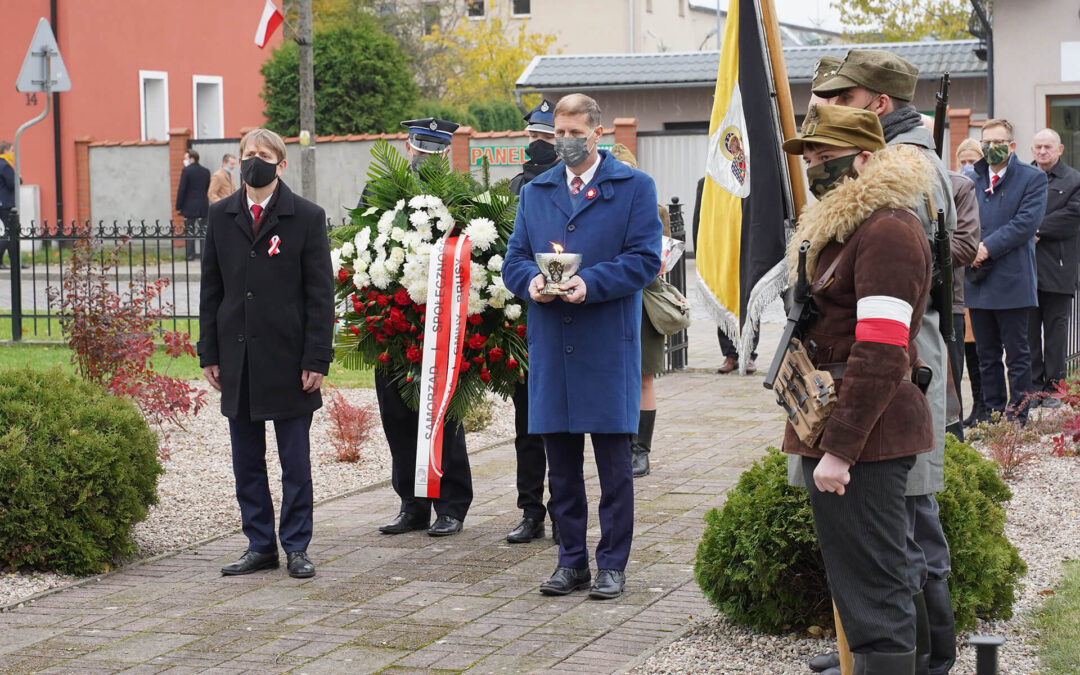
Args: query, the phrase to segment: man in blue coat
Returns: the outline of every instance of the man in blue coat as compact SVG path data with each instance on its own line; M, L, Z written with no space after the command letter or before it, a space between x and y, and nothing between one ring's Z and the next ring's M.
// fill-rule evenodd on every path
M502 270L504 282L518 297L529 299L528 343L530 359L529 388L529 432L543 435L547 452L551 497L549 508L561 531L557 571L539 588L545 595L563 595L591 586L591 598L610 599L622 594L633 531L633 488L630 435L637 432L640 401L640 352L641 290L655 278L660 269L661 225L656 207L656 189L651 177L629 168L597 148L603 132L598 104L586 95L572 94L558 101L554 115L556 151L562 161L522 188L514 228ZM597 576L593 584L586 545L588 507L583 474L584 433L591 434L601 490L599 509L601 537L596 550ZM546 283L533 257L537 252L551 252L554 243L583 257L579 273L564 283L569 294L557 298L540 293Z
M1045 213L1047 197L1047 178L1044 171L1016 159L1013 125L1005 119L990 119L982 127L982 146L984 158L975 163L975 180L979 203L982 240L965 281L965 299L970 312L983 385L983 397L988 412L997 411L1024 422L1027 416L1026 397L1032 389L1031 358L1028 336L1029 313L1038 304L1035 250L1035 234ZM1002 363L1003 349L1008 369L1008 395Z

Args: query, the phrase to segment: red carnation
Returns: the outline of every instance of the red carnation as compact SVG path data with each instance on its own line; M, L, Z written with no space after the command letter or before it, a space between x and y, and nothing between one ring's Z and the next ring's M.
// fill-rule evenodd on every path
M355 335L359 336L360 332L360 331L357 326L353 325L350 325L349 328L354 334Z
M397 332L393 326L389 323L384 323L383 332L388 336L392 336Z
M373 323L369 323L367 327L369 331L374 334L379 334L379 328ZM376 317L368 317L368 319L373 319Z
M375 299L379 306L385 306L389 304L390 297L381 294Z
M487 370L482 370L479 377L483 383L489 383L491 379L491 376Z
M525 338L527 334L527 329L525 324L519 324L516 328L517 335L521 338Z
M487 337L483 336L479 334L473 334L468 340L468 345L471 349L478 350L482 348L487 341Z
M347 280L348 276L348 272L343 268L338 271L337 279L339 283L343 283Z
M356 303L358 299L357 300L357 296L354 292L350 297L351 302Z
M385 336L380 334L379 333L376 337L377 342L381 343L385 341Z
M407 306L412 302L406 289L400 288L394 295L394 300L396 304L403 306Z
M389 320L397 331L403 332L409 329L410 325L403 311L396 307L395 307L390 310Z
M483 364L484 360L483 356L477 356L472 359L475 363L479 364Z
M482 324L483 320L482 315L478 314L473 314L468 317L468 322L473 325L478 325Z
M390 361L390 357L388 353L384 351L384 352L380 353L377 358L379 362L383 363L387 363Z
M459 371L464 372L468 370L472 365L466 359L461 359L459 362Z
M379 295L376 290L371 290L367 292L367 296L368 300L374 301L378 296Z
M422 361L423 357L422 351L415 345L410 345L406 352L406 358L410 361L414 363L418 363Z
M416 333L418 329L416 325L410 325L409 328L409 332L412 333Z
M406 382L409 383L410 383L415 379L411 376L407 376L406 378Z
M506 361L506 365L507 369L516 369L519 364L515 359L511 358Z
M497 347L490 349L489 354L489 360L493 362L497 362L503 358L504 354L503 350Z

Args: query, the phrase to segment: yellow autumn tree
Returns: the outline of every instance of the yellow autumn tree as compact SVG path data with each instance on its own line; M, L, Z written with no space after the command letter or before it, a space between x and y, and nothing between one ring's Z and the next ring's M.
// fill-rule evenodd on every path
M446 33L436 25L421 41L431 49L431 56L425 64L425 79L433 85L430 96L460 105L478 101L513 100L514 83L534 56L546 53L557 38L553 35L529 32L525 19L511 21L502 16L489 16L485 19L460 21Z
M939 40L966 39L971 37L967 30L972 8L968 0L833 0L830 5L839 12L841 22L849 28L844 37L855 42L880 42L913 41L930 38Z

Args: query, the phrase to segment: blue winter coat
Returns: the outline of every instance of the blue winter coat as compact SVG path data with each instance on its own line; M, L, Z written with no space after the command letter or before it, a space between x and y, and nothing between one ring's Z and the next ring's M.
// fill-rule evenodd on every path
M530 303L528 312L529 386L529 433L637 433L640 402L640 360L641 290L657 276L660 268L661 231L655 185L650 177L621 163L605 151L600 151L600 164L577 211L573 210L562 161L522 188L514 228L502 270L504 283L516 296L528 300L529 283L539 272L533 254L552 251L552 242L584 257L578 275L586 282L586 296L583 304L571 304L558 298L547 304Z
M965 281L965 305L972 309L1012 309L1038 306L1034 236L1045 212L1047 195L1047 178L1044 171L1021 162L1014 154L1009 157L1006 174L997 182L992 195L986 192L989 185L989 168L984 158L975 163L975 180L979 202L982 242L988 250L990 268L984 280L973 284L970 274Z

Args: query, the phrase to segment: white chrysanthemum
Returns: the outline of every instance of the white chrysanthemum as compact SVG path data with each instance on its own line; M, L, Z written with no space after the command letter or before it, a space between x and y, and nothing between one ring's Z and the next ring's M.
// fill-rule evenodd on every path
M333 275L336 277L342 266L340 249L333 249L331 252L331 259Z
M517 320L520 316L522 311L520 304L516 303L512 303L505 306L504 313L508 320L513 321Z
M370 242L371 230L365 227L357 232L354 238L353 244L358 252L362 252L366 250Z
M431 221L431 217L426 210L415 210L409 216L409 222L415 227L421 227L426 225Z
M470 261L470 287L474 289L481 290L488 284L488 275L486 270L483 265L474 261Z
M504 308L505 303L502 299L494 297L489 297L487 301L489 306L496 309Z
M421 261L419 256L413 253L406 254L406 256L402 271L403 280L402 283L405 284L405 279L414 280L421 278L426 278L427 268Z
M371 249L378 253L380 255L384 255L384 248L388 239L388 233L380 233L372 244Z
M399 242L403 241L405 234L405 230L399 227L393 227L389 235L391 239Z
M404 233L400 241L402 245L408 252L416 249L422 241L422 237L420 233L415 231L409 231Z
M470 290L468 302L468 315L482 313L487 306L487 302L483 299L478 291L474 290Z
M492 279L492 283L487 287L487 291L491 299L497 299L505 303L514 297L512 292L505 286L501 276L496 276Z
M354 272L366 272L368 267L369 261L363 259L359 256L353 261ZM370 255L368 252L368 258Z
M406 203L404 199L399 199L397 203L395 205L394 212L399 211L405 207Z
M372 206L367 209L362 213L362 217L366 217L371 215L377 212L379 208Z
M340 251L342 259L350 259L354 257L356 252L356 248L352 242L346 242L341 245Z
M427 204L427 208L435 210L445 210L445 206L441 199L435 195L428 195Z
M357 271L353 278L353 283L356 288L363 288L368 286L371 282L370 276L365 272L361 271Z
M399 247L393 247L387 257L385 265L388 271L395 274L401 266L405 258L405 250Z
M404 286L412 301L417 304L422 304L426 303L428 286L426 278L411 283Z
M487 269L493 272L501 273L501 269L503 264L503 257L495 253L489 260L487 264Z
M369 269L370 278L373 285L380 289L384 289L388 287L393 280L384 263L382 260L376 260Z
M494 222L486 218L475 218L469 222L464 231L465 235L471 239L473 247L481 251L485 251L495 242L498 237L498 233L496 228Z
M370 250L366 248L359 253L353 263L362 264L365 268L371 262L372 258L372 254Z
M392 226L397 213L396 211L384 211L380 216L377 226L378 231L380 234L388 232Z
M455 222L452 216L448 212L446 214L438 218L436 226L441 232L446 232L452 228Z
M433 239L433 234L432 229L429 225L425 225L414 228L414 230L419 236L422 241L431 242Z
M429 257L433 247L432 243L427 241L423 241L417 246L415 248L416 253L423 257L425 264L428 257Z

